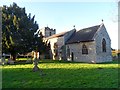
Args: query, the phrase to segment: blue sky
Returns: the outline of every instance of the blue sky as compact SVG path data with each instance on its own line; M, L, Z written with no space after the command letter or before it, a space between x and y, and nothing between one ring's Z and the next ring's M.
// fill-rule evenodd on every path
M27 13L31 13L32 16L35 15L35 19L39 25L39 28L44 28L42 27L48 26L57 30L57 33L70 30L73 29L73 25L75 25L76 29L79 30L83 28L85 28L91 26L97 25L102 23L102 18L104 21L104 23L109 34L111 39L111 44L112 48L118 49L118 26L116 21L117 9L117 2L15 2L21 7L25 7ZM0 5L8 5L12 4L12 2L1 2Z

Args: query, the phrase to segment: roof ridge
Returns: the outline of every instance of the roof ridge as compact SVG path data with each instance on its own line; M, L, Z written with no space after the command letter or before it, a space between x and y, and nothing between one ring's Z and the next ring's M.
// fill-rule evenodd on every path
M77 31L78 33L78 31L87 29L99 26L101 25L93 25L95 26L90 26L86 28L83 28Z
M76 43L86 41L92 41L95 39L93 38L96 33L101 26L102 25L96 25L94 26L93 26L85 28L78 30L72 38L67 41L67 44L72 43Z

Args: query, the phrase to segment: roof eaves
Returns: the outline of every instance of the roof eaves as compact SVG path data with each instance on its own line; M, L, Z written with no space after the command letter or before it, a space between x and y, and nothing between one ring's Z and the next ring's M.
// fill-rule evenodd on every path
M87 42L91 42L95 40L86 40L84 41L79 41L71 42L69 43L69 42L65 44L70 44L76 43Z

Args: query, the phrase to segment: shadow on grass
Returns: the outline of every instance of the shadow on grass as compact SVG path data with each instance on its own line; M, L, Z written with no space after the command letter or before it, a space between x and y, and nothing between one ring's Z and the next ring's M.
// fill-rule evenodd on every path
M71 63L75 64L79 63L86 64L92 64L94 63L81 62L75 62L71 61L59 60L40 60L39 64L40 63ZM96 63L97 64L120 64L120 61L118 60L113 60L112 62L108 62Z
M60 63L64 64L68 63L77 64L93 64L93 63L79 62L75 62L62 60L41 60L40 59L39 64L48 63L54 63L59 64ZM20 65L33 64L33 61L31 60L29 60L31 62L26 62L27 60L18 60L13 64L7 64L10 65ZM118 60L112 60L114 61L110 62L96 63L97 64L120 64L120 61Z
M18 60L13 63L15 64L11 64L7 63L7 65L24 65L29 64L33 64L33 62L31 61L29 62L25 62L28 60L19 60L18 62Z
M118 60L113 60L112 62L108 62L98 63L96 64L120 64L120 61Z
M103 69L95 68L89 68L91 69L81 68L76 69L74 68L70 69L62 68L47 68L42 69L43 73L47 74L45 76L41 76L39 71L37 72L32 72L32 68L3 68L2 75L3 73L3 88L117 88L118 86L118 73L117 68L101 68Z

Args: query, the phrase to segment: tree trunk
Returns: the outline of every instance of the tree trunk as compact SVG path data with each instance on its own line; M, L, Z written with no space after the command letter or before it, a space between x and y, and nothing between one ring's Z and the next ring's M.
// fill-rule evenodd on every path
M16 54L11 54L10 57L11 60L16 61Z

